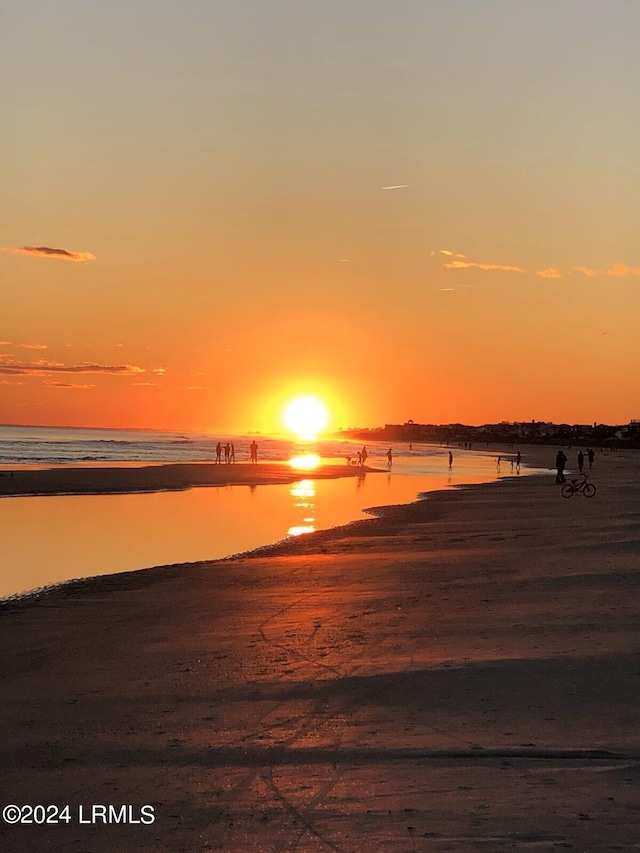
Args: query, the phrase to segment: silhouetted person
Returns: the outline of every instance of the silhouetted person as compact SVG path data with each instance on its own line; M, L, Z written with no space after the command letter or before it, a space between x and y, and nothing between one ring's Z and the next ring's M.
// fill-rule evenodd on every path
M392 450L390 447L386 454L387 458L387 462L389 469L392 465L392 461L393 457Z
M235 448L233 443L231 443L230 448L230 462L236 463L235 462Z
M216 446L216 463L221 463L221 459L222 447L220 442L218 442Z
M582 451L583 450L580 450L577 456L577 460L578 464L579 472L582 473L584 464L584 455Z
M258 446L255 440L253 440L250 446L250 458L252 463L256 464L258 460Z
M363 447L361 453L361 457L362 465L365 466L368 455L367 452L366 447Z
M521 454L519 450L516 456L516 469L519 473L520 470L521 460Z
M449 469L453 468L452 467L453 461L453 455L451 451L450 451L448 455Z
M557 471L556 483L564 483L566 480L564 473L565 465L566 467L567 458L563 451L564 450L559 450L556 456L555 464Z
M501 460L501 456L498 456L497 458L496 465L496 469L500 470Z
M595 453L592 449L588 449L587 454L587 456L589 464L589 469L591 469L594 461Z
M230 444L227 442L224 447L225 461L228 464L230 460Z
M361 451L357 451L357 465L360 466L362 465L362 453Z

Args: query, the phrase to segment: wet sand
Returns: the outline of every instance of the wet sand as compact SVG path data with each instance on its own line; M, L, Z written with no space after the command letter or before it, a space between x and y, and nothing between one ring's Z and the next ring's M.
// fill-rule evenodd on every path
M551 475L521 478L436 495L416 504L388 509L382 517L299 538L243 557L98 578L0 608L3 803L71 804L71 824L3 827L2 851L222 851L252 853L259 851L483 851L637 850L640 837L640 730L639 723L640 461L637 454L598 455L592 478L599 491L594 499L562 499ZM143 804L154 805L154 824L78 824L78 807L93 804L132 805L134 820Z
M177 463L143 466L135 466L83 467L61 466L43 469L16 468L0 472L0 496L18 496L80 494L113 494L183 490L191 488L236 485L259 485L292 483L309 474L308 470L293 467L285 462L277 462L253 464L242 462L235 464L196 463ZM323 464L311 470L315 479L353 477L363 473L372 473L375 469L365 466Z

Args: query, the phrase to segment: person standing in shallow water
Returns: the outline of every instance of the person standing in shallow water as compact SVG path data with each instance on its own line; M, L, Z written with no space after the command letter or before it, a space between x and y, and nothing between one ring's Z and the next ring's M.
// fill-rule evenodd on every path
M386 454L387 458L387 462L389 469L392 465L392 461L393 457L392 450L390 447Z
M450 470L451 470L453 462L453 455L451 451L450 451L448 455L448 466Z
M521 454L519 450L516 457L516 471L518 472L520 471L521 459Z
M368 455L367 451L365 446L363 446L361 453L361 463L363 466L367 463L366 462Z
M567 459L566 455L564 454L563 450L559 450L557 454L555 463L557 471L556 483L563 483L567 481L564 475L564 469L566 465Z
M253 464L256 464L258 460L258 446L255 440L253 440L250 446L250 459Z

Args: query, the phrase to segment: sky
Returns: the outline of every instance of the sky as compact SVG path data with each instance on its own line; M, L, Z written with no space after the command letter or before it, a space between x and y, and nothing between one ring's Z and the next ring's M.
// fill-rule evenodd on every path
M296 394L316 394L327 401L332 429L406 422L479 424L507 420L625 423L640 416L640 247L637 236L640 190L639 4L633 0L238 0L110 0L35 0L3 5L0 99L2 198L0 216L0 423L149 428L188 431L278 431L283 407Z

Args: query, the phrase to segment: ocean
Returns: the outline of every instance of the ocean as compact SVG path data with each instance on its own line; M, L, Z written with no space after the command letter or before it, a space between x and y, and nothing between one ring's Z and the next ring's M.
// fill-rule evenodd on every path
M308 448L309 442L302 445L288 438L266 436L258 434L244 435L217 434L213 435L133 430L84 429L76 428L10 426L0 426L0 468L26 464L42 466L65 464L105 464L122 462L145 463L212 461L215 457L215 448L218 441L234 443L237 461L249 460L249 445L254 439L259 445L259 458L264 461L285 461L301 447ZM348 441L324 440L314 444L314 450L324 458L339 458L354 452L358 444Z

